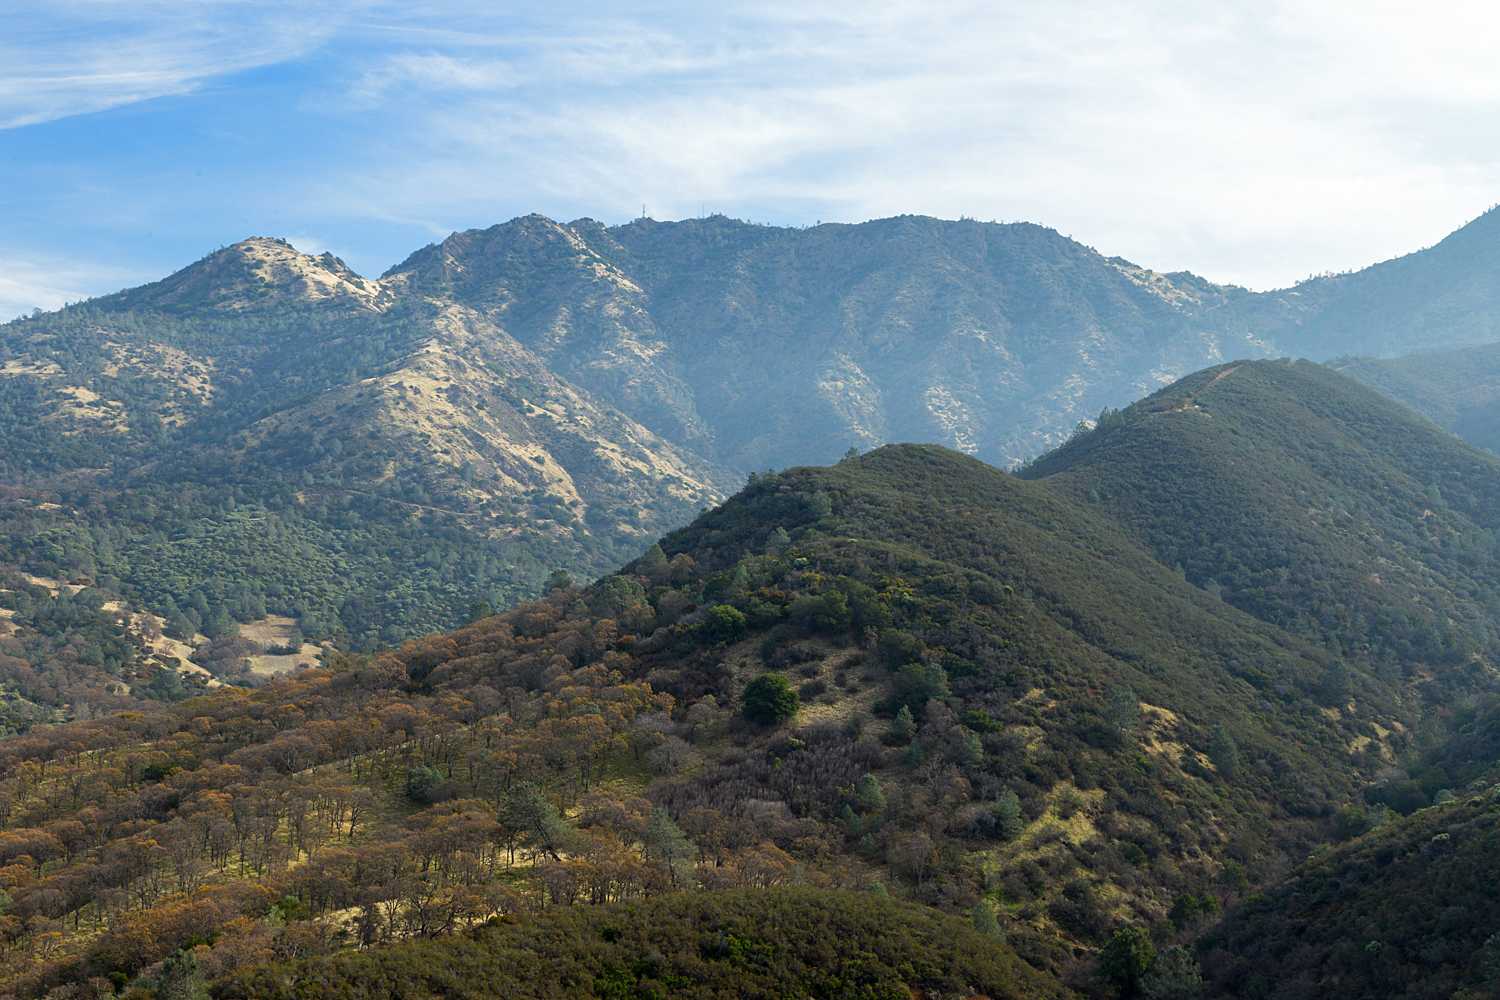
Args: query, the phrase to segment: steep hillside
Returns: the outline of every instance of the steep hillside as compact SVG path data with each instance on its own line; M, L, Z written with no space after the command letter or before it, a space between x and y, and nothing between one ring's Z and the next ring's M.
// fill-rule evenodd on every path
M1316 700L1355 716L1401 692L1410 712L1477 699L1495 688L1500 651L1495 531L1500 527L1500 462L1353 380L1313 363L1239 362L1201 372L1128 408L1105 415L1096 427L1034 463L1021 473L1114 518L1190 581L1225 602L1327 647L1340 662Z
M1489 762L1480 775L1447 796L1447 801L1406 819L1395 818L1345 844L1318 853L1279 886L1249 898L1196 943L1212 985L1211 996L1316 995L1342 1000L1378 996L1434 998L1490 996L1500 978L1500 910L1493 854L1500 842L1500 777Z
M519 917L550 907L787 884L884 893L960 915L1007 938L1026 961L1089 989L1089 955L1120 928L1180 919L1181 897L1210 910L1283 872L1329 835L1332 812L1378 778L1379 754L1365 753L1370 723L1306 709L1334 660L1327 651L1244 614L1175 575L1093 509L937 446L892 446L836 465L764 476L591 589L556 588L545 599L373 658L331 654L325 665L257 692L230 687L191 701L50 729L0 743L0 790L11 807L0 849L32 860L11 876L13 954L44 955L13 966L18 996L39 996L63 982L168 974L154 963L190 947L216 989L261 982L251 967L283 955L332 955L354 941L395 943ZM319 976L393 975L412 961L393 951L370 967L344 958L317 966ZM592 968L604 955L585 938L568 959ZM312 968L280 967L269 982L296 983ZM765 932L777 955L795 944ZM463 961L494 962L481 947Z
M1416 355L1392 359L1363 358L1340 358L1326 362L1332 367L1401 402L1474 445L1492 452L1500 452L1500 344Z
M246 656L218 657L203 644L269 615L293 619L303 635L365 649L452 627L479 601L500 609L535 594L554 569L590 578L618 564L722 494L730 474L663 440L553 372L506 333L465 306L433 301L357 277L334 258L302 256L281 241L256 238L225 249L163 281L0 329L0 566L89 586L166 620L171 636L195 644L209 661L244 665ZM86 701L108 704L107 693L148 691L160 670L101 653L92 662L103 670ZM11 689L44 705L67 706L60 682ZM33 644L29 666L51 673L64 668ZM13 611L21 599L13 588L0 602Z
M1007 465L1064 436L1082 418L1225 356L1274 351L1270 345L1224 329L1201 327L1194 318L1247 292L1212 285L1188 273L1162 275L1096 252L1039 225L950 222L914 216L804 230L767 228L718 217L667 224L644 220L611 230L587 219L563 225L534 215L484 230L468 230L418 252L386 274L428 294L450 297L482 311L564 375L594 391L663 436L737 469L830 460L849 446L906 440L934 441Z

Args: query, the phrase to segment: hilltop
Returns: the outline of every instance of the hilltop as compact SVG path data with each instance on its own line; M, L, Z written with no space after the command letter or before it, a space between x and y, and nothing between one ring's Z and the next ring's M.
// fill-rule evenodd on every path
M1135 405L1105 414L1096 426L1021 472L1112 518L1192 583L1232 606L1325 646L1341 663L1320 700L1330 707L1387 703L1398 692L1409 705L1445 706L1478 699L1493 688L1500 643L1494 624L1497 573L1495 532L1500 526L1500 460L1455 438L1386 397L1336 372L1310 362L1260 361L1220 366L1200 372Z
M1225 358L1301 351L1320 356L1485 337L1494 213L1486 214L1434 248L1354 274L1317 278L1285 290L1258 294L1105 256L1046 227L909 217L783 230L717 218L606 227L586 218L565 225L536 215L453 235L370 280L331 255L305 256L282 240L256 237L222 249L159 282L0 327L0 556L13 595L45 578L49 599L72 587L121 612L69 610L63 635L27 634L30 676L14 670L5 724L17 728L89 705L192 691L204 676L185 666L176 681L162 668L192 655L222 682L251 682L268 645L289 649L303 638L358 651L396 645L536 595L555 571L593 580L738 487L747 471L832 460L847 449L900 440L931 440L1003 467L1065 440L1094 416ZM13 623L30 630L20 596L0 598ZM184 646L157 650L148 616ZM235 645L235 631L255 622L263 643ZM86 650L78 668L58 657L69 645ZM1371 302L1400 325L1374 324Z
M1282 872L1325 836L1326 817L1373 777L1358 729L1302 707L1332 663L1327 650L1246 615L1179 577L1100 515L1056 492L937 446L892 446L836 465L764 476L591 589L559 587L543 600L377 657L329 656L324 667L255 692L232 688L170 706L56 728L0 744L0 785L13 801L15 850L33 852L25 879L11 891L17 913L94 928L89 934L23 921L21 934L54 933L50 959L15 983L29 997L63 981L148 972L177 945L194 948L212 980L253 983L252 967L295 945L301 955L338 952L341 939L396 942L464 928L553 906L704 890L805 884L819 890L881 891L969 918L983 900L1023 960L1085 985L1089 968L1076 962L1124 925L1166 922L1182 896L1213 909ZM783 721L753 722L742 711L756 677L780 676L801 707ZM161 847L153 867L126 861L147 839ZM1278 678L1265 692L1246 679L1257 671ZM293 983L308 971L273 973Z

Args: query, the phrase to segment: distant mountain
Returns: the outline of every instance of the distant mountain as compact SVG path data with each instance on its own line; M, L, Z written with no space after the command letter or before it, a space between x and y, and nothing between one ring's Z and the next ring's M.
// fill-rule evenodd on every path
M1327 364L1401 402L1473 444L1492 452L1500 452L1500 345L1487 345L1440 352L1415 354L1399 358L1345 357L1330 360Z
M303 256L282 241L254 238L224 249L160 282L0 328L0 563L34 574L98 588L157 612L180 639L212 638L267 615L294 618L304 636L370 648L453 626L475 602L503 608L537 592L554 569L589 579L636 555L647 544L732 488L739 477L660 438L551 369L472 308L407 292L405 280L365 282L332 257ZM100 655L129 687L144 693L154 674L127 653ZM106 705L115 682L102 683L89 699ZM0 595L14 611L20 598Z
M1218 359L1276 351L1271 342L1202 324L1201 317L1250 293L1214 285L1185 272L1165 276L1095 251L1040 225L951 222L912 216L803 230L761 227L719 217L668 223L643 220L613 229L585 219L566 226L532 215L484 230L465 231L418 252L386 274L430 295L461 302L488 316L565 376L592 390L657 433L718 462L744 470L834 459L851 445L866 447L892 441L935 441L1005 466L1065 437L1078 421Z
M1353 273L1313 278L1289 289L1258 293L1212 283L1188 272L1160 273L1102 254L1044 227L906 216L860 224L777 230L718 217L661 223L645 219L613 229L585 219L564 226L537 215L459 234L419 251L387 273L439 298L462 302L491 318L563 375L585 386L657 433L718 462L743 470L833 459L849 446L908 440L938 442L1004 467L1062 442L1080 421L1133 400L1200 368L1236 357L1369 355L1500 338L1500 318L1490 319L1500 299L1500 213L1490 211L1431 248Z
M1347 354L1384 356L1500 340L1500 212L1493 208L1431 247L1353 272L1314 278L1286 290L1270 292L1234 303L1221 321L1227 324L1243 323L1247 331L1275 341L1285 354L1319 360Z

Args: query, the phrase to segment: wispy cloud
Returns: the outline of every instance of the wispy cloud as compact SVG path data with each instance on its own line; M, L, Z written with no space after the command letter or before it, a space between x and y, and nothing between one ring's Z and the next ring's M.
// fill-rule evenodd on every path
M1187 266L1262 287L1314 270L1355 266L1430 240L1492 200L1500 143L1454 130L1491 114L1500 91L1488 60L1497 17L1477 4L1429 13L1414 32L1409 11L1392 5L1197 5L1168 2L1128 5L1085 0L1048 4L798 6L783 4L734 8L712 24L656 10L629 19L561 18L541 29L523 24L505 38L474 34L442 51L381 53L343 91L347 101L382 105L391 127L345 197L413 217L446 218L496 202L581 206L622 218L642 203L662 218L693 214L703 205L790 222L833 217L853 220L905 211L1033 219L1167 266Z
M128 4L110 0L11 0L0 15L0 128L12 128L121 106L156 97L188 93L210 78L288 60L313 50L345 26L360 9L352 5L331 12L292 0L133 0Z
M0 323L29 314L35 309L54 310L68 303L151 281L161 276L147 271L118 266L99 265L49 256L0 257Z
M1413 16L1409 5L1375 2L1190 4L1184 0L963 3L749 3L736 5L476 3L471 5L230 3L132 5L124 20L117 5L74 1L32 20L49 26L0 42L0 118L26 122L193 88L248 67L295 62L308 77L282 115L302 131L236 145L235 205L274 205L290 228L321 232L342 256L401 256L407 246L368 246L373 233L404 241L534 211L623 222L641 209L666 219L711 210L772 222L852 221L904 212L1038 221L1140 262L1268 288L1316 271L1357 266L1429 243L1494 201L1500 186L1500 137L1490 125L1500 102L1500 78L1490 68L1500 15L1481 3L1448 3ZM206 119L231 98L206 92L196 97Z

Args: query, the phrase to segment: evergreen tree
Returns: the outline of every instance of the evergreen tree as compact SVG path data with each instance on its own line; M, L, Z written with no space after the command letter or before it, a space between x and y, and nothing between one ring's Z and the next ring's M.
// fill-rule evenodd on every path
M689 890L697 887L692 873L692 857L696 850L686 835L671 819L667 812L660 808L653 808L642 842L646 857L660 864L669 875L675 887Z
M960 751L962 762L968 764L980 764L984 759L984 748L978 733L971 731L965 733Z
M165 959L160 972L155 979L154 993L159 1000L208 1000L209 996L198 960L193 954L179 948Z
M1133 995L1140 985L1141 981L1152 969L1157 959L1157 953L1145 928L1138 926L1133 926L1116 931L1100 952L1099 959L1100 975L1119 990L1123 996Z
M1139 726L1141 712L1138 697L1131 687L1125 687L1115 692L1106 713L1106 720L1115 733L1123 739L1134 734Z
M637 572L648 577L666 570L668 562L659 543L653 543L641 557L637 565Z
M934 663L927 665L924 674L923 694L930 700L946 701L952 697L946 671L941 665Z
M1328 705L1336 707L1347 705L1354 695L1354 681L1352 672L1343 658L1336 658L1326 670L1323 683L1324 692Z
M1233 780L1239 776L1240 760L1236 743L1223 725L1219 724L1215 726L1208 756L1218 770L1226 779Z
M770 724L795 716L799 708L799 696L790 687L785 677L778 674L764 674L749 683L742 696L743 714L752 721Z
M1500 993L1500 932L1489 937L1484 941L1481 960L1481 966L1486 986L1494 993Z
M908 706L903 705L896 715L892 728L893 735L898 739L909 740L916 731L915 720Z
M1182 946L1174 945L1165 949L1159 956L1149 972L1140 980L1140 992L1150 1000L1202 1000L1205 988L1199 964L1191 950Z
M972 913L972 924L976 930L993 938L1002 938L1003 934L998 921L994 905L988 899L981 899L975 906Z
M1012 840L1020 836L1024 829L1024 819L1017 793L1007 786L1002 790L995 810L996 828L1005 839Z
M518 832L532 844L536 852L544 851L556 860L560 860L559 850L565 846L572 833L560 817L557 809L533 782L523 782L506 792L501 813L501 821L508 828Z
M864 774L859 780L855 795L855 801L860 812L864 814L878 814L886 808L886 800L878 780L873 774Z

